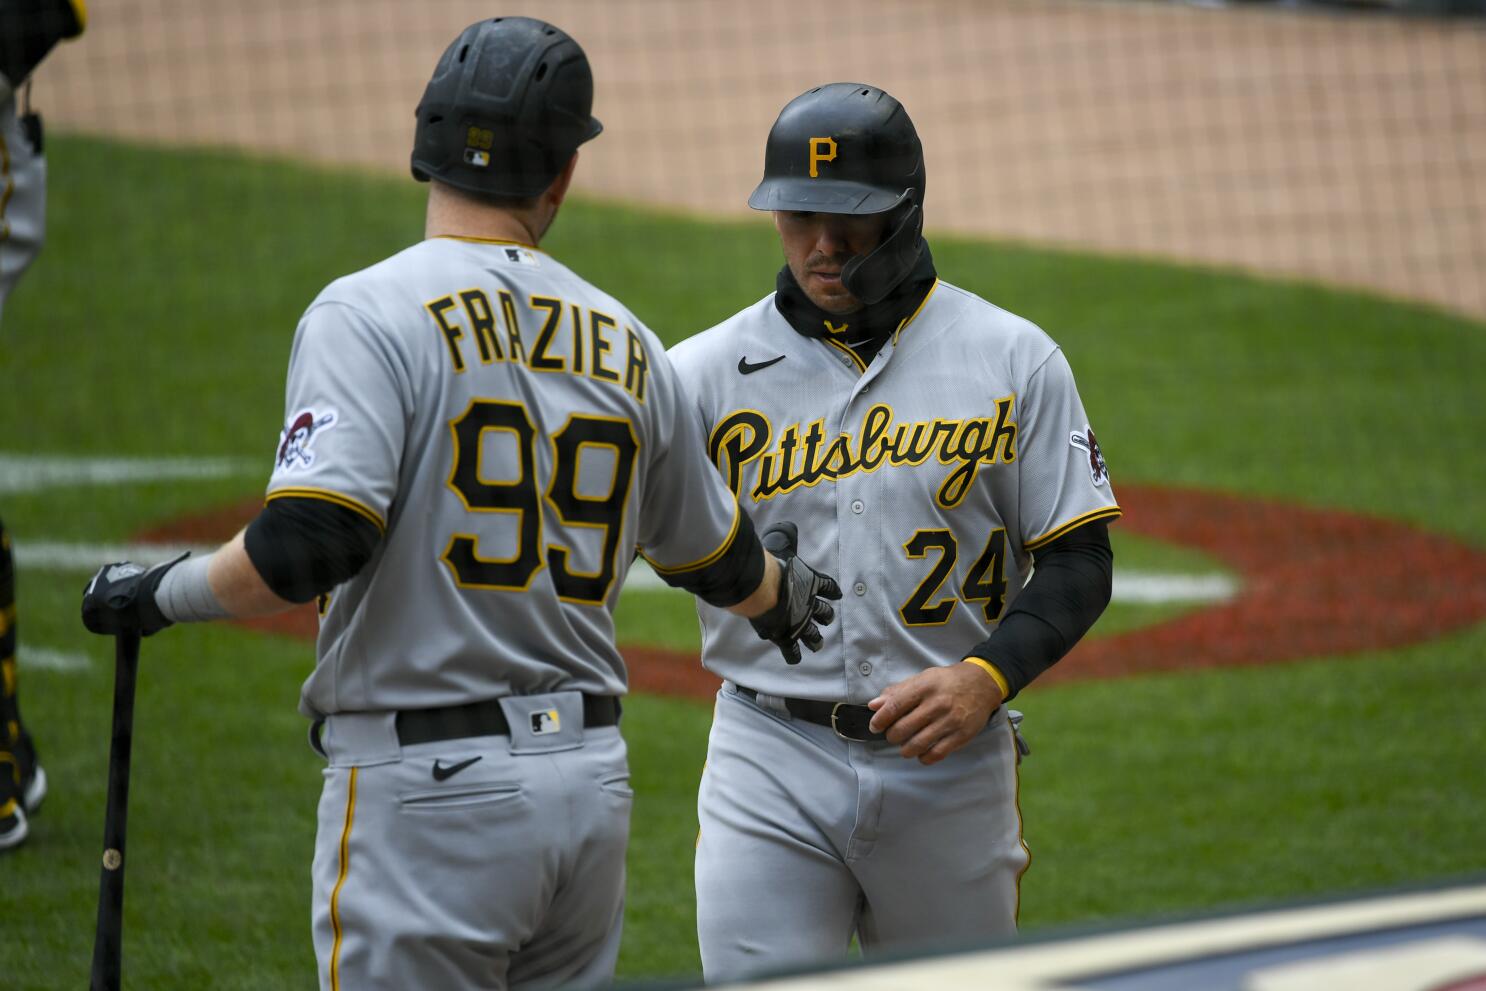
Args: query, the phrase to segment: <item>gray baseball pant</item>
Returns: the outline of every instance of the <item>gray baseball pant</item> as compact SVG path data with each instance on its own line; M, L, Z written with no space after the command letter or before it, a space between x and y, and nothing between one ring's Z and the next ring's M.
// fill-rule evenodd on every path
M592 987L610 982L618 955L623 911L626 848L632 799L625 745L617 727L583 729L580 694L522 697L526 706L553 704L563 713L561 731L534 738L517 722L525 716L511 709L513 736L470 737L400 747L390 712L331 716L320 739L330 761L324 775L313 869L312 924L321 991L432 989L502 991L507 988ZM441 781L432 776L436 760L443 769L479 758Z
M1020 831L1015 740L1004 709L998 709L985 731L965 747L932 767L902 757L894 744L847 742L830 730L737 695L727 682L718 697L699 797L700 832L695 858L699 945L707 982L733 981L809 963L843 958L855 934L865 954L961 946L1015 933L1019 880L1030 859Z

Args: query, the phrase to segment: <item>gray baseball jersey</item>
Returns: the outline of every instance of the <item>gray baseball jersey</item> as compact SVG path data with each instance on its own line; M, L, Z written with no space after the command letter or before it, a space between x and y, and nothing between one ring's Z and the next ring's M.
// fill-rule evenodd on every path
M509 695L564 689L611 695L625 691L625 673L613 639L612 611L637 544L662 571L706 563L737 531L739 508L708 465L695 418L678 416L678 383L657 339L622 303L588 284L548 254L520 245L437 237L327 287L308 309L296 333L289 367L285 421L267 497L317 497L355 510L385 532L369 566L329 595L318 638L318 664L303 688L305 714L444 706Z
M801 338L776 311L772 296L673 348L670 354L692 394L714 461L760 529L786 519L799 524L801 557L838 577L845 595L822 649L794 667L780 666L744 620L702 604L703 662L714 674L771 695L866 703L887 687L932 665L956 662L993 627L1029 576L1031 550L1081 524L1119 514L1067 361L1052 340L1031 323L940 280L916 315L865 369L846 348Z
M594 986L611 978L619 948L631 794L624 742L616 726L586 721L584 695L622 695L627 677L613 639L612 610L637 546L663 571L684 572L721 558L742 531L739 506L708 463L699 424L685 412L676 377L660 343L627 308L539 250L515 244L439 237L330 285L308 309L296 333L289 368L286 415L267 498L319 498L359 513L384 534L364 569L324 597L316 666L302 689L301 710L324 719L319 743L327 757L313 870L314 939L322 989ZM398 710L456 707L497 699L508 729L421 740L400 729Z
M0 84L6 92L0 98L0 316L8 296L25 270L35 259L43 247L45 231L46 167L45 157L34 149L20 122L8 84Z
M895 744L842 741L827 728L792 719L780 700L788 697L862 703L929 666L955 664L991 631L1027 581L1033 550L1080 525L1119 514L1103 462L1064 355L1038 327L942 280L869 365L832 339L803 338L778 313L772 296L672 349L719 470L760 528L785 519L799 524L801 557L837 575L845 595L820 650L788 668L751 638L747 623L701 604L704 665L723 678L698 804L700 831L696 854L699 941L707 980L735 980L778 967L844 954L854 934L866 952L993 937L1014 932L1020 876L1029 862L1017 806L1016 747L1003 709L973 742L931 767L901 757Z

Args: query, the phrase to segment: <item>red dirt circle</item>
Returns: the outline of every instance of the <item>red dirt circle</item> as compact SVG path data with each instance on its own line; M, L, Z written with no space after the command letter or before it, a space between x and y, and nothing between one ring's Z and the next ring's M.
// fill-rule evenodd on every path
M1142 536L1199 549L1238 574L1242 589L1235 598L1147 627L1082 643L1039 680L1045 682L1219 666L1257 665L1391 648L1429 640L1486 619L1486 553L1393 520L1206 491L1122 484L1119 497L1125 512L1117 525ZM720 682L691 654L650 647L624 646L634 691L710 699ZM211 513L176 520L137 536L144 542L210 543L227 539L256 514L261 503L255 499ZM270 618L245 622L250 628L313 639L318 625L312 605Z

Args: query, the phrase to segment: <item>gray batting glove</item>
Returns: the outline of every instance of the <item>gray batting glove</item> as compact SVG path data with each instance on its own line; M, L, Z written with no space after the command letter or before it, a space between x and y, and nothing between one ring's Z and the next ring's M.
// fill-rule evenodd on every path
M834 617L834 610L827 600L839 600L842 596L839 586L833 578L815 570L797 556L798 532L796 524L786 522L767 528L762 537L763 548L778 559L781 567L780 587L775 607L749 621L759 636L776 644L788 665L801 662L800 642L815 652L822 644L822 636L817 624L829 624Z

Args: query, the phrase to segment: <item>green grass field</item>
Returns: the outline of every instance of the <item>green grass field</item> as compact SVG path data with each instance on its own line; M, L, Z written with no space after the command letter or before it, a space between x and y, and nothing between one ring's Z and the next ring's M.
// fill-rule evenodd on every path
M1034 863L1023 884L1025 928L1158 916L1439 878L1486 869L1481 753L1486 752L1486 625L1397 651L1255 669L1203 671L1031 689L1020 698L1035 753L1023 767L1022 804ZM117 542L141 528L261 492L280 426L284 368L297 315L325 283L421 237L423 191L406 180L317 170L219 153L155 150L58 135L50 140L52 192L48 249L6 306L0 340L0 454L244 458L245 469L229 478L0 493L0 512L18 541ZM1228 273L991 244L933 239L941 275L1045 326L1069 353L1115 480L1202 486L1388 516L1486 546L1480 370L1486 367L1486 328L1421 306ZM319 775L294 703L313 656L308 644L222 627L178 627L146 642L137 706L125 947L127 985L155 989L313 988L307 879ZM78 987L87 972L95 913L112 676L109 643L83 633L76 616L84 571L21 568L22 706L40 741L53 789L28 845L0 860L0 987L22 989ZM709 325L769 291L779 255L768 222L717 223L577 201L564 213L545 248L627 302L668 341ZM638 697L625 710L637 794L622 979L684 975L697 971L690 883L694 804L710 711L704 702ZM684 647L695 642L695 620L686 600L658 592L625 599L620 623L624 639ZM1133 540L1117 531L1118 566L1202 573L1213 565L1191 550ZM1169 614L1170 607L1113 609L1096 634L1134 627ZM28 649L87 656L85 671L24 668ZM1275 533L1273 555L1285 556L1288 535Z

